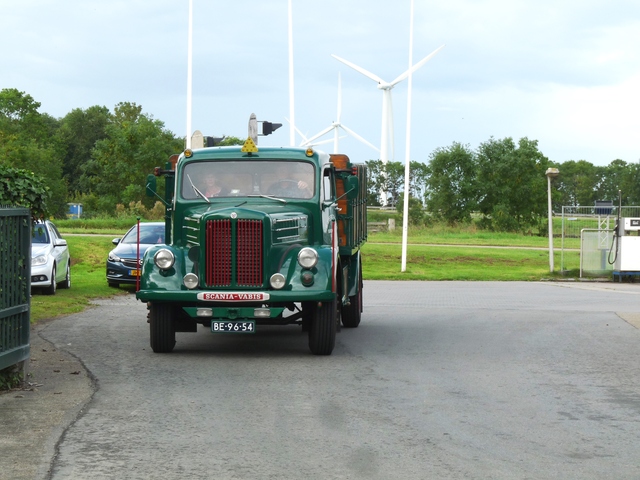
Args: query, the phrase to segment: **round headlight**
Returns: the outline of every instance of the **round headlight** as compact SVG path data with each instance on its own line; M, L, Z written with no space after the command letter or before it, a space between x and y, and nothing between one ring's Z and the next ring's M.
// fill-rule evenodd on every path
M314 267L317 263L318 259L318 254L314 249L307 247L302 248L298 254L298 263L304 268L310 269Z
M172 267L174 263L175 259L174 255L170 250L166 249L161 249L155 253L154 258L154 262L158 268L163 269L168 269Z
M193 273L188 273L184 276L183 281L184 286L189 289L193 289L198 286L198 282L199 280L197 275Z
M271 276L270 280L270 284L272 288L277 289L282 289L285 285L286 280L283 274L279 273L276 273Z

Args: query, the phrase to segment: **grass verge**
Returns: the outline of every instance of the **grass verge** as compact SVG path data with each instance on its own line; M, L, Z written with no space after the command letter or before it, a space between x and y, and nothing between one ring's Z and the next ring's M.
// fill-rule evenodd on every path
M363 278L373 280L412 280L435 281L443 280L494 281L533 281L547 279L567 278L557 273L551 274L549 270L549 256L548 251L512 248L482 248L462 246L445 247L429 245L408 245L407 250L407 267L405 272L401 272L401 263L402 247L398 244L383 244L367 243L362 248L363 264ZM569 252L569 255L576 257L575 261L579 263L579 252ZM559 254L555 254L553 262L559 262Z
M577 273L570 271L568 277L549 273L548 239L543 237L480 231L470 228L455 228L442 226L410 230L407 253L407 270L401 273L401 229L391 232L383 232L372 234L362 250L363 260L363 275L365 280L468 280L472 281L489 280L532 281L544 279L565 279ZM66 236L72 257L71 275L72 283L71 289L59 289L55 295L47 296L34 289L31 301L31 318L33 322L79 312L90 306L90 300L121 294L131 294L133 287L123 287L116 289L108 287L105 276L105 264L108 253L113 247L110 236L119 237L134 224L136 220L126 219L111 223L104 221L93 221L82 224L77 220L56 222L64 235L68 233L95 233L109 236ZM579 265L579 251L565 251L565 264ZM556 265L560 264L560 253L558 245L554 261ZM476 246L507 246L516 248L480 248ZM447 244L452 246L442 247L435 244ZM531 250L532 246L542 250Z
M91 299L108 297L117 294L126 294L127 292L124 288L120 290L108 287L105 274L107 256L113 245L110 238L99 236L66 236L72 261L71 268L71 289L58 289L55 295L44 295L37 289L33 290L31 300L31 321L36 322L47 319L79 312L88 307Z

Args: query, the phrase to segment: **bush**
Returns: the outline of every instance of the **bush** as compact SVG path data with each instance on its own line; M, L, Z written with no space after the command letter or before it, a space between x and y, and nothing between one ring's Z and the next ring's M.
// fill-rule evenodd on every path
M414 197L410 196L409 198L408 221L409 225L416 226L420 226L425 224L425 213L422 202L418 199ZM400 198L396 206L397 211L400 217L401 222L403 220L404 206L404 202L403 195L400 195Z
M35 219L48 217L50 213L47 208L47 201L49 198L49 190L46 186L43 178L27 170L0 165L0 205L17 206L25 207L30 209L32 217Z

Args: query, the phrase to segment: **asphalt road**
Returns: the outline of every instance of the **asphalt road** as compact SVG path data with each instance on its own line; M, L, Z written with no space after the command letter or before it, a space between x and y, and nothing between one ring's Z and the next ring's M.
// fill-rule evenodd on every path
M640 285L633 284L524 283L518 282L373 282L365 282L363 320L359 329L342 329L332 357L313 357L298 327L268 327L251 336L215 336L207 331L180 334L173 354L154 355L149 347L145 307L131 296L105 301L93 310L54 321L40 332L45 339L81 360L95 380L95 394L60 438L48 478L56 479L479 479L640 479Z

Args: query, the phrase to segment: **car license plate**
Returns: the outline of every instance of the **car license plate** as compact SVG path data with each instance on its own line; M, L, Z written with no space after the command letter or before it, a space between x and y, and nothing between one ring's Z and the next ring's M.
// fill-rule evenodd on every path
M139 276L140 274L140 270L130 270L130 276Z
M214 333L255 333L255 321L215 321L215 320L211 322L211 331Z

